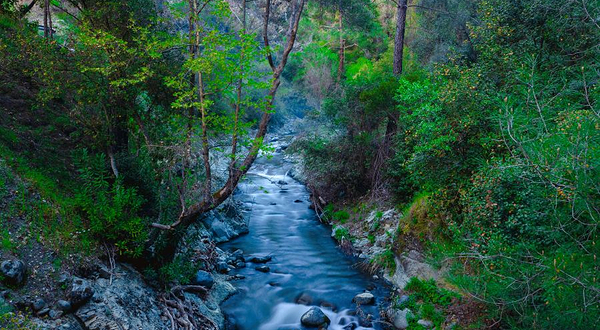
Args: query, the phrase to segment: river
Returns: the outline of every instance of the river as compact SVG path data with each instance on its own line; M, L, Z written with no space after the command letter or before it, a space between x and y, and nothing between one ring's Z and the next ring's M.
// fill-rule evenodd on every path
M246 256L271 256L272 260L265 264L271 270L267 273L259 272L254 268L261 265L247 262L245 268L235 269L230 273L246 276L241 280L235 281L238 293L223 303L222 307L228 319L228 329L257 330L301 329L300 318L311 306L329 306L321 308L331 320L330 330L355 329L382 329L375 321L370 327L363 322L361 326L355 312L356 306L352 301L354 296L368 289L376 296L376 303L381 304L387 290L382 283L359 271L355 265L356 261L343 253L330 236L331 228L320 223L314 211L309 208L309 193L304 185L287 175L291 167L280 152L275 152L271 158L261 157L256 161L246 179L239 185L240 191L234 198L243 201L250 214L249 233L219 246L225 250L242 249ZM378 318L378 306L361 306L361 310ZM295 304L296 299L302 294L312 301L309 305Z

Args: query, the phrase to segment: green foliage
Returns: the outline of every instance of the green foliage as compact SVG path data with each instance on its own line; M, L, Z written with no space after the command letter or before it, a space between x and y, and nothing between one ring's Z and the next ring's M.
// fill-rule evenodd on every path
M30 320L28 315L25 315L19 312L14 312L11 306L6 303L2 300L0 303L0 329L5 330L34 330L40 328Z
M377 268L381 268L389 271L390 276L394 276L396 269L395 254L390 247L379 254L375 255L371 261L372 264Z
M121 180L117 179L113 182L109 181L108 172L105 167L106 162L103 154L89 155L87 150L83 150L80 156L76 158L81 185L80 189L75 196L75 206L83 212L85 226L91 235L105 239L115 244L121 253L133 256L139 256L143 250L143 244L146 240L148 223L138 215L143 201L134 188L125 187Z
M170 284L189 284L194 277L197 271L197 266L193 263L189 261L189 259L183 256L177 256L173 261L166 264L159 269L158 274L161 283Z
M404 289L410 295L408 300L400 303L396 299L393 303L394 308L401 309L407 308L412 311L411 317L407 318L411 327L419 328L420 326L416 323L420 319L424 319L432 321L436 327L440 327L446 319L446 308L460 299L460 295L452 291L439 287L434 280L422 280L412 277Z
M415 300L442 306L446 307L450 305L453 300L460 297L457 293L443 288L439 288L434 279L426 280L421 280L413 276L405 287L405 290L411 292Z
M341 226L337 226L334 231L334 237L337 241L352 240L353 238L349 232L350 231L346 228Z
M332 216L334 222L344 224L350 219L350 214L345 210L341 210L334 212Z

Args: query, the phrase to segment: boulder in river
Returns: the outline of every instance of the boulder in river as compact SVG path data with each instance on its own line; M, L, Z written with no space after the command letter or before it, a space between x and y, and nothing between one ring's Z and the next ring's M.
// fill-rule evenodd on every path
M199 270L196 274L196 275L193 281L193 284L203 286L209 289L214 285L214 281L213 277L210 273L203 270Z
M302 315L301 320L301 324L308 327L321 327L326 326L330 323L330 319L326 316L320 308L316 307L311 307L307 312Z
M266 263L272 260L272 257L268 255L266 256L256 256L250 257L249 261L253 263Z
M270 268L268 266L262 265L260 266L255 267L255 269L259 271L264 273L268 273L270 270Z
M227 263L223 261L217 262L216 269L219 273L224 274L228 273L230 269L229 268Z
M365 292L355 296L353 299L353 302L359 305L370 305L374 304L375 300L375 299L374 295L369 292Z
M297 304L306 305L311 305L313 301L313 299L310 295L306 293L302 293L297 297L295 301Z
M18 260L4 260L0 265L0 272L3 277L3 281L9 285L14 285L18 286L24 282L26 274L26 266L22 261Z

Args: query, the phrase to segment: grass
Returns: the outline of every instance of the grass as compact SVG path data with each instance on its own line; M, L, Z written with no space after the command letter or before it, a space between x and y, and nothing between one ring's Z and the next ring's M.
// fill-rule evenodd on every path
M395 274L396 266L395 257L394 253L391 248L389 248L377 255L371 260L372 265L378 268L382 268L388 270L391 277Z
M396 299L393 304L394 308L400 309L409 308L412 312L412 316L408 318L410 329L421 329L422 327L416 323L420 319L428 320L433 322L436 328L441 328L446 318L445 309L459 299L460 295L452 291L439 287L433 279L429 280L423 280L413 277L406 286L404 290L410 295L408 300L401 303Z
M41 171L30 166L25 158L15 156L13 152L4 145L0 144L0 153L4 158L0 159L0 201L4 201L5 205L0 211L0 224L3 229L0 233L0 241L4 249L17 249L19 245L26 242L15 243L10 240L7 229L19 224L13 220L18 220L29 227L22 229L27 231L27 238L48 244L56 250L65 255L73 253L90 252L92 248L89 237L77 237L77 232L81 232L82 224L75 212L72 197L61 193L64 189L53 179Z

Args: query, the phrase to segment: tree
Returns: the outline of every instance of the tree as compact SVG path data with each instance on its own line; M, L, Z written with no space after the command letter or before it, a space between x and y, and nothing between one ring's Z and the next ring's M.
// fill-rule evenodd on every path
M306 0L298 0L292 1L291 9L292 11L290 27L287 34L287 41L280 56L279 64L275 62L269 44L268 28L271 6L271 0L266 0L263 27L263 36L267 61L272 71L269 89L263 103L264 109L258 125L257 131L245 156L238 159L236 146L239 134L238 128L240 108L243 102L241 97L242 89L240 80L245 76L241 75L232 81L237 81L237 93L239 97L235 103L234 120L234 128L232 136L232 157L226 182L214 192L212 186L213 175L209 159L208 132L208 122L210 115L208 111L211 101L207 99L207 89L217 92L225 80L219 79L213 80L214 86L209 86L205 84L206 73L213 70L212 66L216 63L225 67L230 65L229 58L220 52L219 45L233 44L233 40L220 40L218 31L211 30L204 31L198 19L198 15L202 9L195 0L189 0L189 7L190 35L193 35L193 45L190 49L190 60L187 66L194 74L193 91L184 89L180 95L179 106L185 108L192 108L191 113L198 111L200 117L202 153L202 157L205 171L204 191L200 200L188 206L182 198L182 211L177 220L167 225L153 222L152 226L162 232L155 232L154 237L160 236L164 238L165 248L156 257L163 260L168 260L172 258L179 239L179 232L183 231L201 215L215 208L221 204L232 194L240 180L248 171L257 157L262 147L272 113L274 98L280 84L280 78L294 46L302 13ZM240 62L234 72L243 72L250 47L245 47L241 44L239 55ZM205 56L197 56L202 37L212 42L203 43L203 47L214 48L203 50ZM245 28L243 28L240 38L247 41Z

